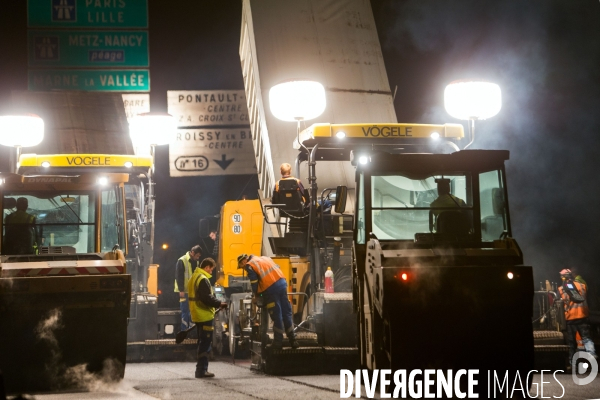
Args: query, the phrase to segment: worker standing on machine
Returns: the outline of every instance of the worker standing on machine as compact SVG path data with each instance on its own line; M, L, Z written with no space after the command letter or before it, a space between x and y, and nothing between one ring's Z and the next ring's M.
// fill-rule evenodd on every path
M572 358L577 349L576 333L579 332L583 342L586 352L590 353L593 357L597 358L594 343L591 338L589 319L589 310L586 299L587 291L587 286L583 283L573 280L573 276L570 269L563 269L560 273L563 284L559 289L560 295L564 301L565 317L567 324L567 340L569 347L569 364L573 362Z
M195 374L195 378L207 378L214 377L213 373L208 372L208 358L212 342L214 327L214 317L217 307L222 309L227 307L227 303L219 300L214 296L214 292L210 280L212 273L216 267L215 261L211 258L206 258L201 263L199 268L196 268L191 278L188 283L189 305L192 320L196 325L198 337L197 363Z
M177 260L175 278L174 291L179 293L179 297L181 314L181 331L185 330L191 327L191 317L188 302L188 283L198 264L201 254L201 245L195 245L191 250Z
M261 257L252 255L242 254L238 258L238 268L243 268L248 274L254 296L263 296L266 304L266 308L273 322L274 340L272 346L273 349L281 349L283 345L283 332L287 334L291 347L295 349L299 347L299 343L296 341L292 317L292 308L287 295L287 283L278 265L270 257Z

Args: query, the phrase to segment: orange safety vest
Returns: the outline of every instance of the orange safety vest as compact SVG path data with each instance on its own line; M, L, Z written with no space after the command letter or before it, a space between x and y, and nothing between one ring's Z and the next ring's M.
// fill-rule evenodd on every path
M259 276L257 293L261 293L280 279L285 278L278 265L274 263L274 261L268 257L261 257L253 256L247 265Z
M573 320L585 318L589 316L589 309L587 304L586 293L586 285L573 280L573 283L580 294L584 297L585 301L581 303L576 303L571 301L567 293L563 290L563 286L559 287L559 292L561 296L564 301L565 315L566 320Z
M275 192L279 193L279 182L282 180L294 180L296 181L298 186L297 190L300 191L300 186L301 184L299 179L289 176L290 177L282 178L276 182L275 188ZM303 202L306 203L307 201L308 200L304 197L304 193L300 193Z

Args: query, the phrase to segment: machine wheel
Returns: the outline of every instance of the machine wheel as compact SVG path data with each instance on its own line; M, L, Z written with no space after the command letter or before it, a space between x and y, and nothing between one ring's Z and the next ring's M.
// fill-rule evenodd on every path
M228 340L228 351L230 355L234 355L235 358L248 358L249 354L250 354L249 350L242 349L241 350L237 344L237 337L241 335L238 315L239 309L239 297L237 298L234 297L229 304L228 311L228 329L229 333L227 338Z

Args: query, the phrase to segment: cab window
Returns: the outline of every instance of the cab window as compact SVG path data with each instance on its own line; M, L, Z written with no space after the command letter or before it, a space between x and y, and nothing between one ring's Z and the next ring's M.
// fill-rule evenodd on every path
M502 170L495 170L479 174L480 201L481 217L481 231L482 241L492 241L500 238L501 235L508 230L507 225L507 214L502 175Z

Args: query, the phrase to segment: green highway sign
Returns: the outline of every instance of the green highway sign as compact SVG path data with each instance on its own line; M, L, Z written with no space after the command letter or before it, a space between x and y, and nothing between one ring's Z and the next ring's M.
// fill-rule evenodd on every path
M98 70L70 70L30 69L28 72L28 89L35 91L64 90L103 91L118 92L146 92L150 91L150 83L149 70L143 69L128 69L118 70L114 69Z
M29 30L28 35L28 58L30 67L96 67L100 68L107 67L149 67L148 36L147 31L93 31L75 30L71 31L57 30Z
M101 28L148 28L148 9L147 0L28 0L28 28L46 27L51 28Z

